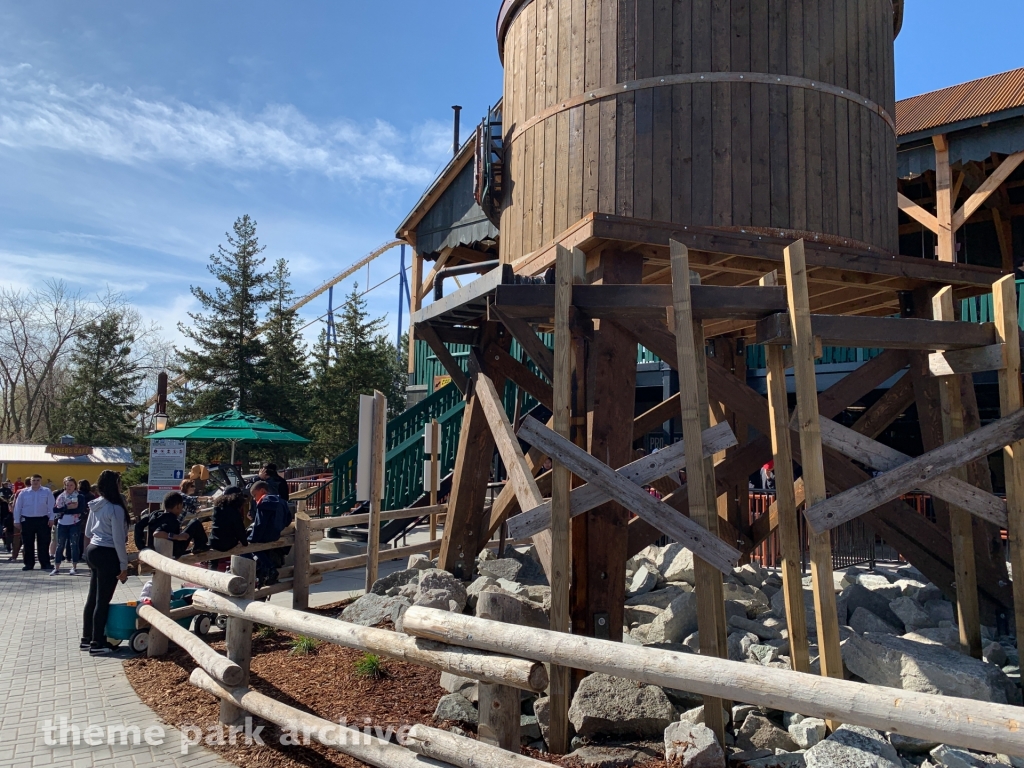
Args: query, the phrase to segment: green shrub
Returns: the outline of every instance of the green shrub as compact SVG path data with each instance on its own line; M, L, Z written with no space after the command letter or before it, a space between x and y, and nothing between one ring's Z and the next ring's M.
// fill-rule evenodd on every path
M384 665L383 659L380 656L372 654L364 654L362 658L355 663L355 670L357 675L364 677L369 677L379 681L390 676Z
M314 652L321 645L321 641L307 636L300 636L291 642L291 649L290 653L293 655L308 655Z

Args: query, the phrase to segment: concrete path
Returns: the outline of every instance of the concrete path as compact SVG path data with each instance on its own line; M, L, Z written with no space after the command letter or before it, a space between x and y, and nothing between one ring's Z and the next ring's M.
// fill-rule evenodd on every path
M26 768L46 765L55 768L88 768L96 766L123 768L166 768L172 766L195 768L226 768L231 765L206 749L191 746L187 755L181 755L181 733L165 724L140 700L125 678L121 664L131 653L124 649L108 658L95 658L78 650L83 608L88 589L89 571L83 566L76 577L67 576L67 564L60 576L53 577L38 569L23 573L21 562L9 563L7 553L0 553L0 686L0 768ZM119 585L114 602L134 600L145 582L131 576L126 585ZM138 726L141 741L133 747L133 731L126 746L121 744L121 727ZM98 726L102 735L98 740L93 731L91 747L85 740L88 726ZM61 745L61 718L66 718L65 745ZM75 746L73 726L79 727L80 743ZM146 728L152 728L150 740L146 741ZM114 745L107 743L112 727ZM46 733L47 725L58 727Z

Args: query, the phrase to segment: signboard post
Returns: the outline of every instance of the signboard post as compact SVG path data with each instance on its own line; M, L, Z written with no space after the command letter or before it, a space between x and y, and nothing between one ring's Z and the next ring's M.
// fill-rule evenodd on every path
M151 504L161 504L167 492L180 490L180 484L185 474L186 448L186 441L178 440L155 439L150 441L150 456L147 501Z

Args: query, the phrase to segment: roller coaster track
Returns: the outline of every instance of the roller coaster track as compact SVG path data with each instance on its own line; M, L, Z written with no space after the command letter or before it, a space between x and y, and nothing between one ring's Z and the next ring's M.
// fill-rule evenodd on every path
M392 249L402 245L404 241L394 240L382 245L363 258L300 299L290 307L288 311L296 311L325 293L332 287L343 281L373 261ZM173 391L183 386L189 381L189 376L182 374L168 382L168 393ZM158 397L154 395L146 401L132 418L136 418L157 403ZM263 325L256 332L262 332L267 326Z

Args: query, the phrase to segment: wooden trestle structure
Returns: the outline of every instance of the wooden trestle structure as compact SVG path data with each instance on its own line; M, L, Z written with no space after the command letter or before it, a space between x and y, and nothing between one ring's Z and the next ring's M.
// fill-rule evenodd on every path
M812 239L790 231L725 231L590 214L539 251L503 266L415 314L416 332L445 364L467 399L439 565L468 579L476 557L504 522L513 538L532 536L552 585L551 629L621 642L627 560L666 533L695 552L701 654L727 658L722 576L777 529L780 541L792 663L796 671L810 671L797 525L799 507L810 527L810 557L821 674L838 679L842 674L829 530L857 516L958 604L963 651L980 657L981 623L1017 612L1017 626L1024 626L1024 579L1010 585L999 544L1000 528L1008 528L1014 572L1024 573L1024 442L1016 296L1013 278L991 269L884 254L835 239ZM637 345L643 345L679 372L680 393L640 416L633 414ZM814 361L822 345L881 348L885 351L821 394L816 387ZM875 441L890 422L916 401L928 452L914 460ZM779 495L769 514L748 527L740 510L749 475L774 457ZM510 424L498 397L509 379L553 411L550 423ZM768 346L768 398L750 389L735 361L740 338ZM1002 419L981 429L970 373L998 370ZM551 673L552 751L563 750L572 677L556 666ZM684 442L650 456L636 456L633 443L655 425L681 417ZM955 321L952 300L992 292L996 322L979 325ZM910 370L849 429L831 419L906 368ZM940 500L936 523L915 513L899 496L918 487ZM1006 466L1007 501L993 495L985 457L1002 449ZM485 500L495 450L510 480L489 509ZM463 374L443 343L472 343L468 372ZM786 388L786 369L794 368L797 408L791 415ZM515 338L542 376L508 353ZM722 735L721 707L708 706L709 724ZM658 501L639 486L656 482L670 492ZM536 332L554 329L554 352L543 346ZM802 466L802 478L793 482L793 461ZM541 472L544 456L553 459L553 470ZM676 472L685 466L687 483L679 485Z

